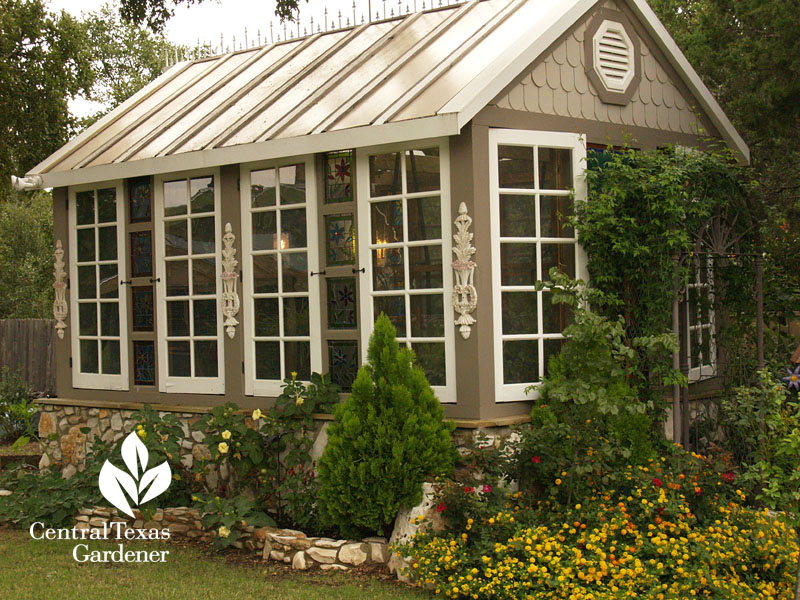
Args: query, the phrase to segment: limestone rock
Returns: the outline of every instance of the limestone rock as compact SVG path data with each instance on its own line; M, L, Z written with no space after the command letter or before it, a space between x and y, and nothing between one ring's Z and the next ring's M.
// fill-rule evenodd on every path
M328 429L329 422L325 422L320 429L309 452L310 457L312 461L318 461L322 455L328 442L327 427Z
M264 560L268 560L272 551L272 544L268 541L264 541L263 553L262 555Z
M192 456L195 461L207 460L211 460L211 455L207 445L203 444L196 444L192 449Z
M338 556L338 560L343 563L356 566L363 564L367 559L367 545L362 543L350 543L342 546L339 551Z
M1 490L0 491L0 497L4 497L12 495L12 491L3 489Z
M56 424L54 421L54 415L51 413L41 413L39 423L39 438L45 438L51 434L56 433Z
M291 565L293 569L300 570L305 570L309 567L306 558L306 554L302 551L298 551L293 556Z
M307 555L317 562L329 564L335 563L337 556L337 549L313 547L307 550Z
M39 469L44 469L48 468L51 464L51 460L48 454L44 453L41 457L39 463Z
M374 542L369 542L370 556L370 561L374 563L383 564L387 563L389 559L389 548L388 543Z
M435 492L433 484L426 482L423 486L423 496L420 504L412 508L401 508L396 518L394 528L390 540L390 544L403 543L408 542L423 526L432 527L434 531L441 529L443 525L440 515L435 510ZM409 566L408 561L395 553L392 553L388 561L389 572L396 573L399 580L403 582L408 582L410 578L402 575L403 568ZM426 517L422 523L415 521L420 516ZM413 518L415 522L411 523Z
M342 546L347 543L346 540L335 540L328 538L320 538L315 542L314 546L321 548L327 548L336 549Z
M86 435L80 431L81 425L75 425L70 427L68 433L60 438L60 445L63 458L63 461L71 465L75 465L82 464L85 456L85 449Z
M123 423L122 418L119 412L115 412L111 417L110 424L112 430L116 432L122 431L123 427Z
M269 554L269 558L272 560L281 561L283 561L285 556L283 552L278 550L271 550Z
M349 570L349 567L339 564L333 563L335 564L324 564L320 565L321 569L326 571L330 570L334 570L345 571Z
M62 472L62 476L67 479L71 478L77 471L76 467L74 465L70 464L64 468Z

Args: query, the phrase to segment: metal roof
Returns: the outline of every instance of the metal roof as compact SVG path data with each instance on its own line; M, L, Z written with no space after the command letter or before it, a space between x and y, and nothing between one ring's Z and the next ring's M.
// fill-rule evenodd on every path
M180 62L30 171L29 175L41 175L45 186L64 185L295 155L306 153L454 134L544 50L594 5L598 0L473 0L467 3L425 11L190 62ZM629 0L629 5L645 18L655 18L643 0ZM711 105L737 137L735 131L697 77ZM675 46L682 73L696 76Z

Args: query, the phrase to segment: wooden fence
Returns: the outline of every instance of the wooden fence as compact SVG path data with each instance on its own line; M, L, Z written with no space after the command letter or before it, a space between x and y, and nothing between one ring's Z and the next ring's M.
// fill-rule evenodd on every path
M0 323L0 367L7 365L12 372L18 371L35 392L52 395L56 393L55 352L55 321L50 319L2 319Z

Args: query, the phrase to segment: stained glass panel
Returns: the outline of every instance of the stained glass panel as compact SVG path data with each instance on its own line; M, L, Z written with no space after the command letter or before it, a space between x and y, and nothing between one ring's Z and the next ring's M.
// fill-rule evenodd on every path
M353 151L329 152L325 158L325 176L326 180L325 191L325 203L333 203L347 202L353 200L352 186L352 167Z
M327 265L330 266L350 264L354 264L355 260L355 240L354 219L352 214L342 214L340 215L330 215L325 218Z
M343 278L331 278L327 279L328 328L333 329L353 329L357 327L356 306L356 289L355 278L349 277Z
M134 385L155 385L155 345L153 341L133 341L134 363Z
M151 220L152 188L150 178L145 177L130 180L129 185L129 199L130 223L148 222Z
M148 277L152 276L152 237L151 232L147 231L141 232L134 232L130 234L131 268L131 277Z
M340 386L343 391L347 392L351 391L353 381L354 381L358 371L359 354L357 341L347 341L333 340L328 342L329 367L330 378L332 382Z
M133 331L140 332L149 332L153 331L154 325L153 288L149 287L132 287L132 294L133 316Z

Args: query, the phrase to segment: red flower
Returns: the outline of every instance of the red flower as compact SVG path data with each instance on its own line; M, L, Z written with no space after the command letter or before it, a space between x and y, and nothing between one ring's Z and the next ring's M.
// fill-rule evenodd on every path
M660 479L656 478L653 479L653 483L656 487L660 488L662 486L662 482Z
M438 505L437 505L436 509L438 513L441 513L446 510L446 506L443 502Z
M540 457L537 455L533 457L532 460L533 463L539 464L541 461Z
M490 493L492 489L491 485L483 485L482 490L483 493L486 494Z
M474 492L475 487L472 487L468 486L464 488L464 492L468 494Z
M731 472L727 472L722 475L722 477L726 482L731 483L735 480L735 475Z
M658 513L659 515L663 514L664 510L664 508L662 505L660 508L659 506Z

